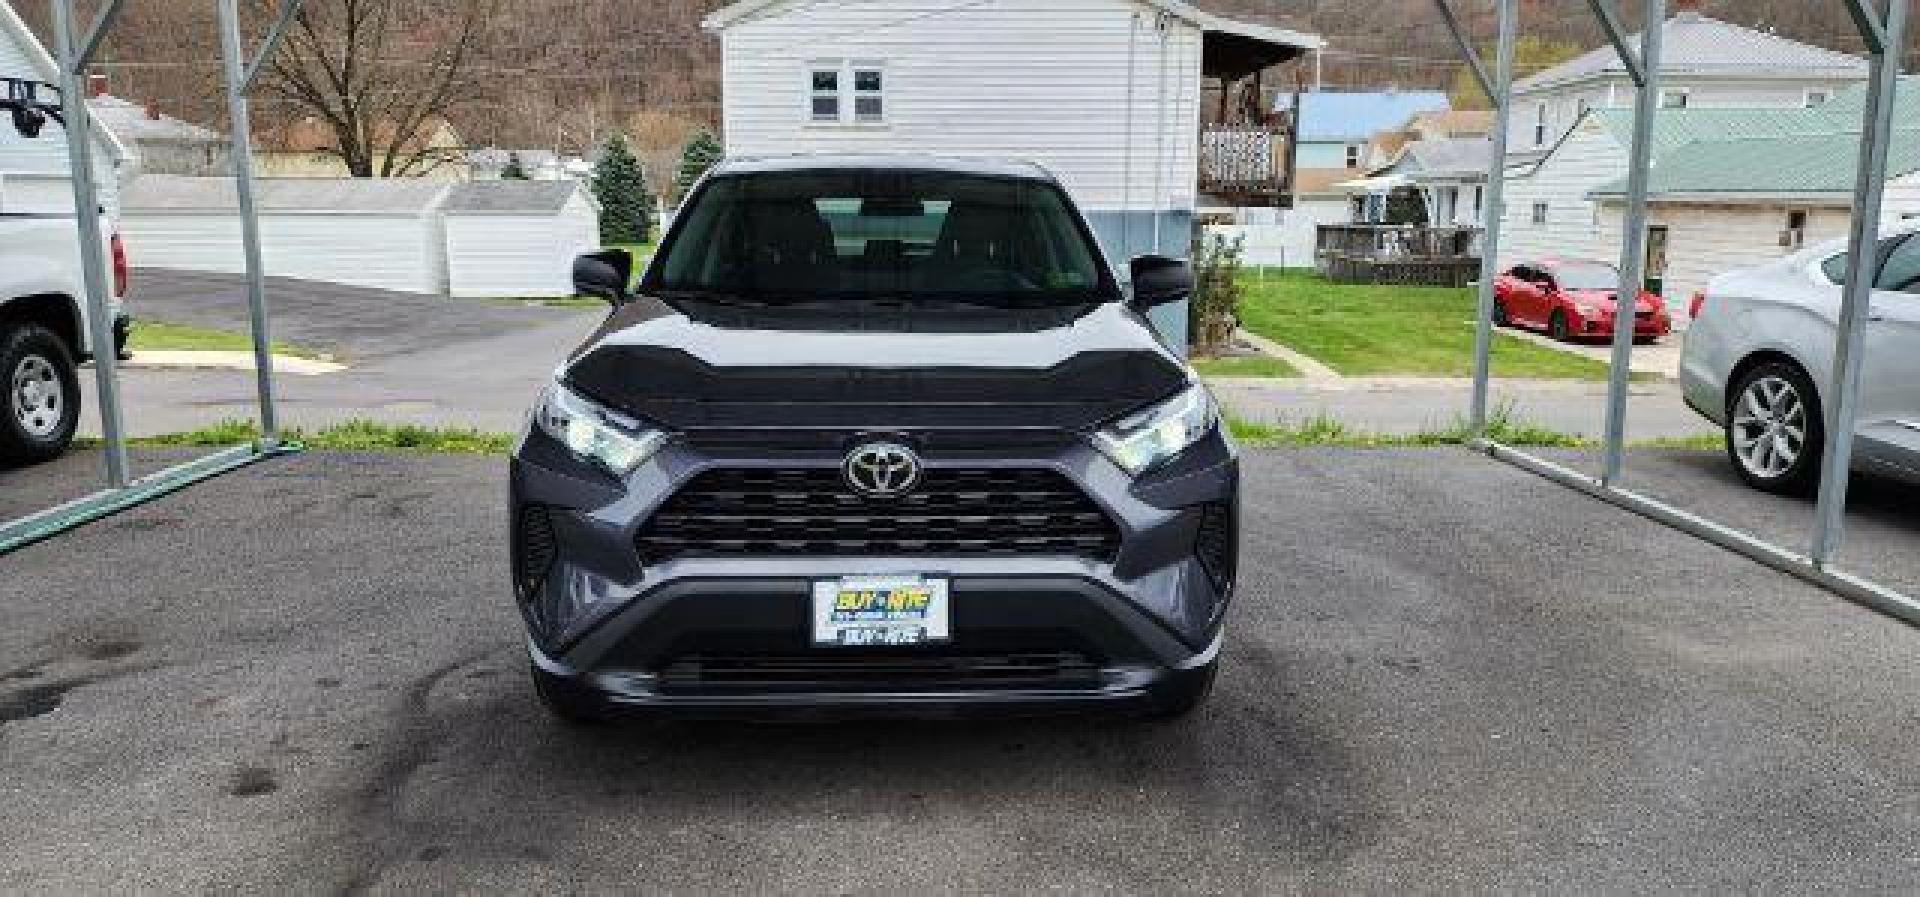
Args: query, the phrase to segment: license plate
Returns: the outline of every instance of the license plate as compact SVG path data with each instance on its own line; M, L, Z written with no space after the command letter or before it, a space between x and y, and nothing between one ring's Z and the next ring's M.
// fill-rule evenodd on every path
M852 647L914 645L949 641L950 637L950 600L947 580L912 576L864 576L814 582L812 599L813 641L815 645Z

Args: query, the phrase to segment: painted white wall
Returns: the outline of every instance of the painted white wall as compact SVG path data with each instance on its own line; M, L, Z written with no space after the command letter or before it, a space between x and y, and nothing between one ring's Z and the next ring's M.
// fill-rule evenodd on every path
M1508 180L1501 246L1501 264L1512 264L1520 258L1546 256L1607 259L1595 246L1601 226L1596 223L1594 204L1585 198L1588 192L1625 174L1629 154L1604 126L1590 120L1529 175ZM1547 203L1547 224L1537 225L1532 221L1535 203Z
M448 213L445 217L447 264L450 294L455 298L558 297L573 295L571 268L575 256L598 247L598 219L588 201L577 195L559 215L489 214Z
M1198 28L1170 18L1165 35L1155 29L1156 12L1125 0L1057 0L1045 4L1001 3L955 4L952 0L870 0L858 3L808 3L731 26L723 32L724 132L730 155L839 151L909 152L1028 158L1049 167L1088 211L1192 209L1194 205L1202 36ZM878 124L815 124L809 118L809 73L814 63L827 60L880 63L885 73L886 121ZM1133 91L1130 165L1127 128L1130 43Z
M267 275L436 295L445 291L444 243L435 211L427 214L335 214L261 213L262 249ZM232 273L243 272L239 216L230 213L134 212L124 217L121 225L126 236L130 262L135 266Z
M1894 223L1920 218L1920 171L1890 181L1887 187L1883 205L1884 217L1887 222Z
M1210 225L1206 227L1207 234L1231 241L1237 238L1243 241L1242 263L1251 266L1309 269L1314 267L1318 225L1345 223L1349 215L1346 200L1304 200L1291 209L1244 209L1238 223L1229 225Z
M1665 297L1670 310L1683 317L1693 292L1704 289L1712 278L1731 271L1760 265L1817 243L1847 235L1851 217L1847 209L1767 204L1723 204L1655 202L1649 204L1649 226L1667 226L1668 238ZM1624 224L1624 204L1609 201L1600 205L1600 231L1594 250L1612 263L1620 256ZM1791 210L1807 211L1808 219L1803 247L1779 246Z

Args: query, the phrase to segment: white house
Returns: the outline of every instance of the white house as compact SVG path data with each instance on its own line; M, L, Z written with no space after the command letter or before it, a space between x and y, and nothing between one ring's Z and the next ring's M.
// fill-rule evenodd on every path
M1853 130L1836 133L1700 139L1667 153L1650 173L1648 225L1654 246L1649 262L1670 300L1684 300L1721 273L1764 263L1809 245L1845 236L1851 222L1859 143L1857 122ZM1920 128L1897 131L1890 145L1884 220L1888 225L1920 217ZM1600 207L1598 252L1607 258L1618 257L1623 224L1625 182L1615 181L1592 192ZM1920 111L1920 102L1907 107Z
M1115 261L1146 251L1185 255L1196 202L1204 78L1230 83L1323 45L1316 36L1224 19L1175 0L1004 0L966 3L890 0L843 3L746 0L716 11L705 23L724 43L724 139L730 156L833 151L904 152L1025 158L1043 164L1060 178L1085 210Z
M58 123L49 122L37 138L22 137L5 116L0 116L0 213L70 213L74 206L66 135ZM56 97L48 85L58 81L58 66L8 3L0 3L0 76L39 83L46 99ZM93 131L95 178L102 204L111 216L118 214L122 176L133 157L112 130L96 121Z
M456 298L538 297L566 296L572 293L571 266L575 256L599 247L598 211L585 185L576 179L536 181L502 181L457 185L443 206L449 293Z
M1700 0L1677 0L1677 14L1663 24L1662 109L1743 108L1795 109L1817 106L1844 89L1864 82L1869 74L1867 63L1859 58L1706 17L1699 12ZM1509 134L1510 153L1540 152L1558 143L1591 109L1632 109L1636 90L1617 52L1609 44L1514 83L1513 121ZM1641 35L1633 34L1628 45L1638 47Z

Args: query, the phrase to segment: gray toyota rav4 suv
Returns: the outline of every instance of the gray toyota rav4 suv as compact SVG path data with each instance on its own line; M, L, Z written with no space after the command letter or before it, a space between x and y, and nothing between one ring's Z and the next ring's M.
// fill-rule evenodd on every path
M1194 279L1182 261L1138 257L1123 290L1083 216L1048 172L1031 164L917 157L809 156L726 161L694 188L636 288L629 289L632 259L619 251L584 256L575 266L577 287L615 303L609 319L564 363L534 409L511 464L511 564L539 696L562 719L591 720L632 711L699 715L1028 713L1110 708L1174 715L1203 700L1215 675L1238 554L1238 460L1212 399L1193 373L1149 328L1146 310L1190 294Z

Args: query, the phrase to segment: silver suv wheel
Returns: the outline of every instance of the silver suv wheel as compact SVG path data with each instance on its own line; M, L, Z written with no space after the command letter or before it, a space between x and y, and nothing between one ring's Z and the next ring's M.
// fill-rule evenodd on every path
M52 361L40 355L31 354L20 358L10 378L10 403L15 419L26 434L37 439L45 439L56 433L62 426L67 398L63 381Z

